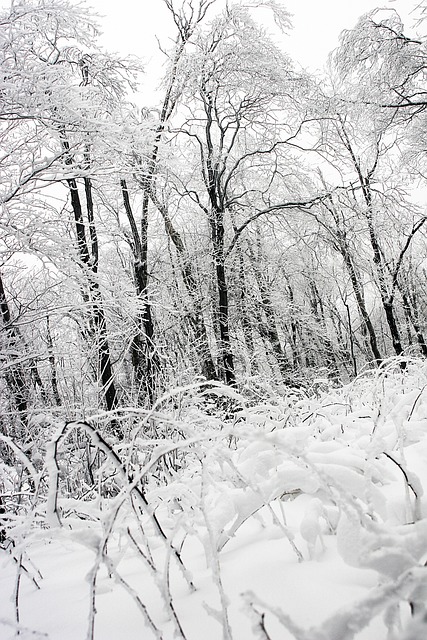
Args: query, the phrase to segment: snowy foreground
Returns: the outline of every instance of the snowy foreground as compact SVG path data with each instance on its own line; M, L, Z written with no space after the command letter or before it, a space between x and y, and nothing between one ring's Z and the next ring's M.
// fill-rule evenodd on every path
M176 391L174 404L163 401L150 416L129 411L127 444L112 447L88 427L76 423L65 428L59 422L40 428L40 461L20 460L32 481L22 485L21 507L16 508L17 473L4 465L0 466L0 478L11 501L5 520L9 537L0 553L0 639L102 640L135 639L240 640L346 640L354 637L366 640L424 640L427 636L427 504L422 491L427 485L427 364L413 361L403 373L394 361L380 371L371 371L344 388L328 390L310 397L295 393L244 404L240 396L231 399L240 408L232 420L205 413L201 395L192 390ZM102 426L102 415L88 422ZM154 440L154 432L165 436Z

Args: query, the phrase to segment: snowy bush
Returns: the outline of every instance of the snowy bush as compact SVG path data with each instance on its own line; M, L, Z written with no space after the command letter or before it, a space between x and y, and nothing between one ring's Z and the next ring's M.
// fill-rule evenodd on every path
M412 361L404 372L392 360L379 371L368 372L347 386L310 397L269 396L263 404L246 403L245 397L218 385L213 393L232 401L233 409L225 420L203 409L204 391L198 388L176 390L181 402L172 404L172 393L149 412L128 409L120 419L129 431L125 442L101 434L107 414L98 414L86 422L61 423L52 419L43 448L43 465L35 465L18 450L13 450L27 480L18 483L26 498L16 502L17 472L3 464L1 468L3 552L2 602L9 602L0 620L6 635L27 629L54 638L115 638L111 609L123 608L130 620L125 636L138 637L136 617L140 614L146 638L248 638L316 640L321 639L382 638L421 640L426 631L427 559L427 508L423 490L426 484L427 422L427 365ZM63 552L77 569L69 576L60 558ZM74 596L63 595L75 572ZM320 607L310 593L310 584L317 585ZM77 615L78 623L68 619L68 605ZM46 619L46 604L52 597L55 603ZM61 617L67 616L67 630L60 626Z

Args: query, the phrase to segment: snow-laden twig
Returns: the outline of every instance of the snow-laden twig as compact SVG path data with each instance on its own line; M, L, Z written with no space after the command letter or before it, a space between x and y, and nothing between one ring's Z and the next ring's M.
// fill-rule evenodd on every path
M14 595L15 617L16 623L19 627L20 621L19 599L20 591L21 578L22 572L21 574L22 562L22 552L17 559L17 571L15 583ZM18 636L20 631L17 631Z
M420 399L425 391L427 387L426 383L421 389L415 399L410 410L407 418L407 422L409 422L414 414L415 408Z
M40 474L36 470L33 464L29 458L15 442L10 437L0 434L0 441L2 441L10 447L16 456L19 460L24 466L27 470L33 482L35 487L37 487L40 479Z
M411 480L408 473L408 471L404 468L403 464L399 463L396 459L386 452L383 452L384 456L391 460L401 471L404 477L406 486L410 489L414 495L415 501L413 512L413 521L418 521L420 518L420 498L422 494L422 488L420 484L417 491L414 486L415 477L411 473Z
M331 638L340 638L340 640L352 640L361 630L365 628L376 615L391 605L398 602L402 599L410 599L411 593L419 586L427 582L427 569L423 567L415 567L404 573L395 581L375 588L366 596L355 603L342 608L335 614L327 619L316 631L311 630L313 640L320 638L327 640Z
M287 629L293 636L297 640L313 640L306 631L294 623L292 619L279 608L271 606L258 597L253 591L246 591L242 596L249 610L252 612L256 611L256 608L261 609L261 613L257 612L260 617L265 616L265 612L267 611L274 615L285 629Z
M230 456L227 456L227 462L233 470L236 475L245 486L252 491L254 495L258 497L257 503L250 509L246 512L242 513L238 512L232 525L227 532L222 533L218 541L218 551L222 550L230 538L234 536L237 531L244 523L247 520L262 508L266 507L270 513L274 522L281 530L288 541L297 557L298 562L302 562L304 558L301 552L296 545L293 539L293 535L285 524L281 522L271 506L272 496L263 495L262 487L257 485L242 474L232 460Z
M253 630L258 640L273 640L266 629L265 618L265 613L260 613L256 610L255 606L252 601L248 600L246 603L246 607L249 609L249 613L250 617L254 620Z
M112 532L115 521L122 504L121 502L117 501L117 502L104 519L104 532L103 536L98 542L96 552L95 561L92 568L86 578L89 583L90 590L89 603L88 629L87 634L87 640L94 640L94 636L96 609L96 588L98 572L106 554L106 549L109 538Z
M136 591L119 573L114 562L107 553L103 553L103 559L105 564L111 574L119 585L122 586L131 597L136 604L139 610L142 614L147 626L148 626L158 640L163 640L162 632L157 628L152 619L145 604L144 604Z
M59 470L56 457L60 441L64 438L75 428L80 428L89 434L94 445L105 454L118 473L123 483L123 501L133 493L151 520L155 530L166 546L170 546L173 555L190 589L195 590L190 576L183 563L179 552L172 546L168 537L165 533L155 513L150 507L142 489L139 485L144 476L165 453L183 445L179 443L161 449L143 468L136 479L130 478L123 464L118 455L94 427L85 421L67 423L59 429L47 447L47 458L46 463L49 473L49 489L46 510L47 520L51 526L60 526L61 522L58 509Z
M296 625L290 617L277 607L272 606L260 599L257 595L250 591L243 593L244 601L252 608L257 607L263 613L268 612L275 616L282 626L290 632L296 640L328 640L335 638L342 640L351 640L367 626L374 617L403 598L409 599L412 592L421 585L425 585L427 581L427 568L419 567L410 570L401 575L395 582L385 584L374 589L366 596L355 603L341 608L338 612L329 617L320 625L306 630Z
M222 626L223 640L232 640L232 635L228 615L228 610L229 602L224 590L222 582L220 563L216 543L216 538L210 522L206 507L206 499L207 471L206 466L202 460L201 473L201 491L200 506L208 534L209 544L209 548L213 578L217 588L220 600L221 611L217 611L205 604L205 608Z
M37 590L40 590L40 586L35 576L31 574L23 563L23 553L20 553L19 558L12 554L13 561L19 566L19 570L23 571L23 575L26 575L27 577L32 583ZM33 565L33 569L35 570L38 575L39 580L43 578L43 577L39 570Z
M25 626L16 623L16 622L9 620L5 618L0 618L0 625L6 626L11 628L15 630L15 636L21 636L23 640L30 637L34 640L42 640L44 639L49 640L48 634L46 633L31 629Z
M169 572L170 553L166 553L166 557L164 565L163 575L158 571L151 558L148 558L139 545L128 527L127 534L132 546L141 558L153 581L157 587L162 600L164 609L168 612L170 620L174 623L175 629L175 636L184 640L186 637L180 621L175 609L170 589L168 576Z

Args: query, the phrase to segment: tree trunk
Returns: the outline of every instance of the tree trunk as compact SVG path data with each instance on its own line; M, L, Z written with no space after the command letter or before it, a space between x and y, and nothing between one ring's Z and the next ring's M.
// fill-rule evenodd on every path
M148 216L149 196L148 191L149 183L144 188L140 227L138 228L131 204L126 180L121 179L120 183L124 207L131 228L132 240L132 249L134 262L133 266L135 286L137 295L142 305L142 311L138 311L137 322L138 331L133 340L132 349L132 361L138 382L144 384L150 405L154 403L157 395L158 375L160 364L155 344L155 332L151 306L148 297Z
M279 370L283 379L289 378L290 365L286 355L282 347L277 328L275 314L267 284L261 274L257 274L257 279L261 297L261 307L264 313L266 320L266 334L273 353L278 364Z
M87 212L90 231L91 245L90 250L87 241L83 213L76 179L70 177L67 181L70 192L77 239L77 245L81 267L87 280L87 290L86 299L91 305L90 316L91 332L96 341L97 347L98 373L99 379L102 385L102 391L106 406L109 411L115 410L118 405L118 400L111 361L107 330L107 326L99 283L96 277L98 268L98 244L94 222L91 183L90 178L85 178L85 187Z
M253 248L248 241L248 247L253 271L260 295L261 300L259 306L265 317L265 321L260 326L261 333L264 340L269 346L277 363L281 376L285 381L289 378L290 364L286 355L282 347L276 324L276 318L274 308L271 301L269 287L264 276L260 271L258 267Z
M9 306L5 293L2 276L0 272L0 309L2 324L2 331L5 341L5 355L8 356L8 351L10 350L9 358L11 363L9 369L5 375L5 380L10 392L12 403L18 414L19 418L26 425L29 399L29 385L26 378L23 364L19 361L19 357L24 351L20 334L17 328L13 324ZM17 359L19 362L12 362Z
M138 377L139 381L145 380L145 386L150 405L156 401L158 383L157 379L160 366L159 360L154 339L155 333L151 305L148 300L148 283L147 252L144 250L142 261L134 260L134 274L136 290L137 295L142 305L142 311L138 316L138 333L133 345L134 353L133 358L139 372Z
M369 182L366 178L365 183L365 197L368 208L367 217L370 241L373 251L373 261L375 265L378 277L378 281L381 299L392 340L393 347L397 356L400 356L404 351L402 346L400 334L394 311L394 299L388 290L385 275L385 268L382 254L373 224L372 215L372 199Z
M365 326L368 337L368 345L376 363L378 366L382 361L382 357L378 347L376 334L368 312L366 307L364 295L363 286L360 281L348 247L346 243L341 243L339 249L344 261L344 263L347 268L359 311Z
M297 344L298 330L298 323L295 317L295 311L294 292L288 276L283 269L283 273L285 280L289 298L289 305L291 317L290 324L290 342L293 362L293 366L296 367L300 364L300 360L298 352Z
M56 361L54 352L52 336L50 328L50 318L48 314L46 319L47 325L46 329L47 335L48 359L49 359L50 375L51 386L54 400L57 406L61 406L62 402L59 392L56 365Z
M405 292L401 286L399 286L399 291L402 297L403 308L405 313L409 319L413 327L421 352L424 357L427 357L427 345L418 320L417 316L416 309L414 309L409 296Z
M239 245L237 245L237 252L239 263L238 305L238 311L242 328L244 340L248 356L247 361L249 365L248 370L249 375L252 375L253 371L258 368L255 359L254 361L255 347L253 337L252 324L248 308L248 287L245 269L244 259L241 251Z
M310 303L313 315L321 331L321 337L320 342L321 350L321 354L324 359L325 364L329 372L334 372L335 377L339 378L340 373L336 355L336 351L333 344L328 335L325 315L323 301L318 288L314 280L310 280L309 286L311 295L310 298Z
M234 358L232 350L229 328L229 309L228 288L225 269L224 242L224 212L220 210L212 210L210 217L211 235L216 282L218 298L218 305L219 343L220 359L225 382L231 386L235 386L236 382L234 363Z
M206 327L203 316L202 304L197 281L193 270L192 263L181 236L178 231L174 226L166 208L160 202L152 190L151 197L153 202L162 216L167 234L174 245L177 252L182 278L187 292L191 299L193 307L189 314L189 319L194 335L200 355L201 367L201 373L206 378L215 380L218 378L211 352Z
M385 273L386 267L375 229L373 219L373 204L371 184L371 179L375 171L379 155L379 150L377 147L377 156L371 169L364 176L359 161L356 156L344 125L342 118L339 117L341 125L341 137L348 151L357 174L366 208L366 217L368 228L370 242L373 252L373 262L376 269L381 300L390 332L395 353L399 356L403 353L403 349L398 326L394 311L393 302L393 293L388 291Z

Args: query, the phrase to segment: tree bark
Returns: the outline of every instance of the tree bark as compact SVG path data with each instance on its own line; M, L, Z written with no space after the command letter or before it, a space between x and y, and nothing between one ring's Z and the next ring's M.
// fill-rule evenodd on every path
M358 277L350 252L346 243L340 243L339 250L343 259L348 272L356 300L357 305L368 335L368 345L373 356L375 362L378 366L382 361L382 356L379 350L376 333L366 307L364 295L363 286Z
M13 325L11 313L5 291L2 277L0 272L0 309L2 324L2 331L5 337L6 345L5 343L6 355L8 350L10 350L11 369L5 374L6 383L9 389L11 395L12 403L17 411L20 420L26 425L29 399L29 385L25 375L24 367L19 361L13 364L13 361L19 359L19 354L23 352L21 337L17 328Z
M58 386L58 380L56 366L56 361L54 352L52 336L50 326L50 318L47 314L46 323L47 341L48 353L50 372L50 378L52 391L55 402L57 406L61 406L62 402Z
M193 308L189 315L189 319L192 330L200 352L201 370L202 375L208 379L214 380L218 378L211 352L205 323L203 317L203 312L198 283L194 274L191 258L189 256L181 236L178 231L174 226L166 208L159 201L155 193L151 191L151 199L162 216L164 222L167 235L171 240L177 252L182 277L186 290L190 297L192 302Z
M262 275L258 273L256 276L257 282L261 297L261 308L264 313L266 320L266 329L265 333L278 365L280 373L283 379L289 378L290 364L286 355L282 347L276 324L276 320L274 308L271 300L269 288Z
M364 175L360 163L356 156L341 117L339 117L341 128L341 138L350 156L358 178L366 208L366 217L370 242L373 252L373 262L376 269L381 300L390 332L394 350L397 356L401 356L404 350L402 344L399 329L394 310L393 291L389 292L386 280L386 267L377 235L374 227L373 214L373 204L371 184L371 180L376 168L379 157L379 141L377 145L377 153L376 158L371 169Z
M154 404L157 393L157 379L160 365L155 345L155 331L151 308L148 297L148 192L144 192L140 226L139 229L134 215L130 200L128 187L125 179L121 179L120 183L124 207L130 225L132 238L133 268L136 293L143 309L138 311L137 320L138 331L132 342L132 361L138 382L143 383L150 405Z
M219 344L220 357L225 383L234 387L236 383L234 363L234 358L231 343L229 327L229 309L228 288L225 269L224 242L224 212L217 209L211 212L210 219L211 235L213 254L218 300L218 315L219 333L220 337Z
M96 277L98 269L98 242L94 220L91 182L89 178L85 178L86 205L92 245L90 250L87 241L84 218L77 182L75 178L68 178L67 183L69 188L75 224L79 262L87 282L86 301L91 305L90 314L91 334L95 338L97 345L98 375L102 386L102 391L106 406L109 411L115 410L118 405L118 399L111 360L106 321L101 292L99 287L99 283Z

